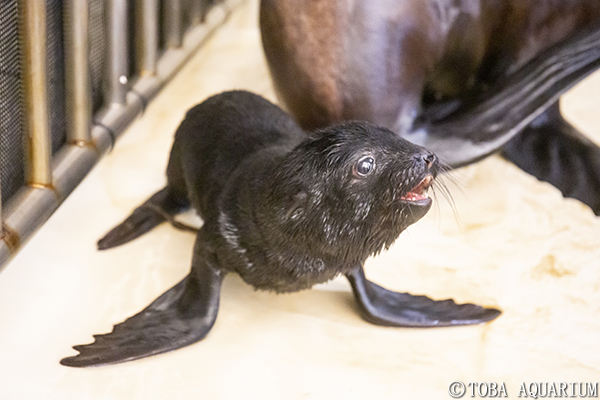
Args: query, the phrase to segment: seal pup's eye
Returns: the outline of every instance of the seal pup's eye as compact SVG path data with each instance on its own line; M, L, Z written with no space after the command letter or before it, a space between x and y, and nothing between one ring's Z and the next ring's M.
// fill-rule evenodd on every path
M358 160L353 170L354 175L359 177L363 177L369 175L373 171L374 167L375 159L371 156L365 156Z

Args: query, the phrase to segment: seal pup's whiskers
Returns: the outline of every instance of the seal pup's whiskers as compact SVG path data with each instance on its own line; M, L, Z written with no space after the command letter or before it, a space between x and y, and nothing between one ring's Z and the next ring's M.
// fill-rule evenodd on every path
M438 178L433 183L432 190L437 200L437 191L445 198L451 209L456 223L462 232L462 227L460 218L454 197L445 180L450 181L453 185L463 196L465 195L464 186L460 181L459 177L457 177L460 173L446 164L440 163L439 170L440 172ZM437 209L441 216L441 210L439 205L440 204L436 202Z

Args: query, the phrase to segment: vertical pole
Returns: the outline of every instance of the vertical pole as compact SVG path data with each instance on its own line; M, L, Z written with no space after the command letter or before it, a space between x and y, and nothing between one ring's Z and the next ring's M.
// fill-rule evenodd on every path
M158 59L159 39L159 4L158 0L137 0L136 7L139 11L136 16L136 43L137 71L140 76L145 76L154 75L156 71Z
M48 95L46 63L47 59L46 36L46 1L38 0L21 0L20 6L24 47L23 56L23 74L26 105L26 180L28 184L33 186L48 187L52 186L52 177L50 165L51 149L48 109Z
M183 40L183 36L182 5L181 0L173 0L165 3L165 35L166 33L165 42L167 48L177 48L181 47Z
M91 119L92 109L91 80L89 67L89 5L87 0L65 0L65 19L64 23L65 43L65 76L67 116L67 143L84 145L91 142Z
M196 26L202 23L204 18L203 17L203 6L204 1L198 0L189 0L189 7L190 23L192 26Z
M128 90L128 80L127 82L129 56L128 49L128 7L127 0L106 0L107 13L106 17L107 23L107 78L107 84L105 87L105 104L126 106L126 97Z

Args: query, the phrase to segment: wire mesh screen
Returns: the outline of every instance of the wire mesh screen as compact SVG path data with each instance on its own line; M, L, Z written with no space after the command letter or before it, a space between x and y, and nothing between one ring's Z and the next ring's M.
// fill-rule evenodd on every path
M2 203L11 196L24 184L23 147L24 117L23 113L24 105L24 98L21 83L21 47L18 38L18 15L17 0L0 1L0 175Z
M63 21L63 4L62 0L47 0L47 54L48 60L47 64L48 84L49 110L50 128L53 155L66 141L65 93L64 60Z
M129 56L128 71L128 79L135 75L136 69L136 62L135 51L136 47L135 43L136 37L136 25L135 20L140 10L137 2L130 1L128 4L128 45Z
M161 0L159 3L159 21L158 25L159 33L159 49L162 53L166 48L165 34L166 30L165 23L164 23L166 16L166 9L167 5L165 0Z
M106 44L105 9L104 0L89 0L89 41L90 63L91 86L92 96L92 108L94 113L102 107L103 103L103 92L102 87L105 70L104 66L106 54Z

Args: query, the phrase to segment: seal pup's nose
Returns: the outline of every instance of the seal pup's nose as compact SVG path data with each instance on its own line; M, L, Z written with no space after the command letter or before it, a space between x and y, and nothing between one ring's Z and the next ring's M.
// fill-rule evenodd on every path
M418 158L424 162L430 170L432 168L437 161L437 157L433 152L429 151L426 150L418 155Z

